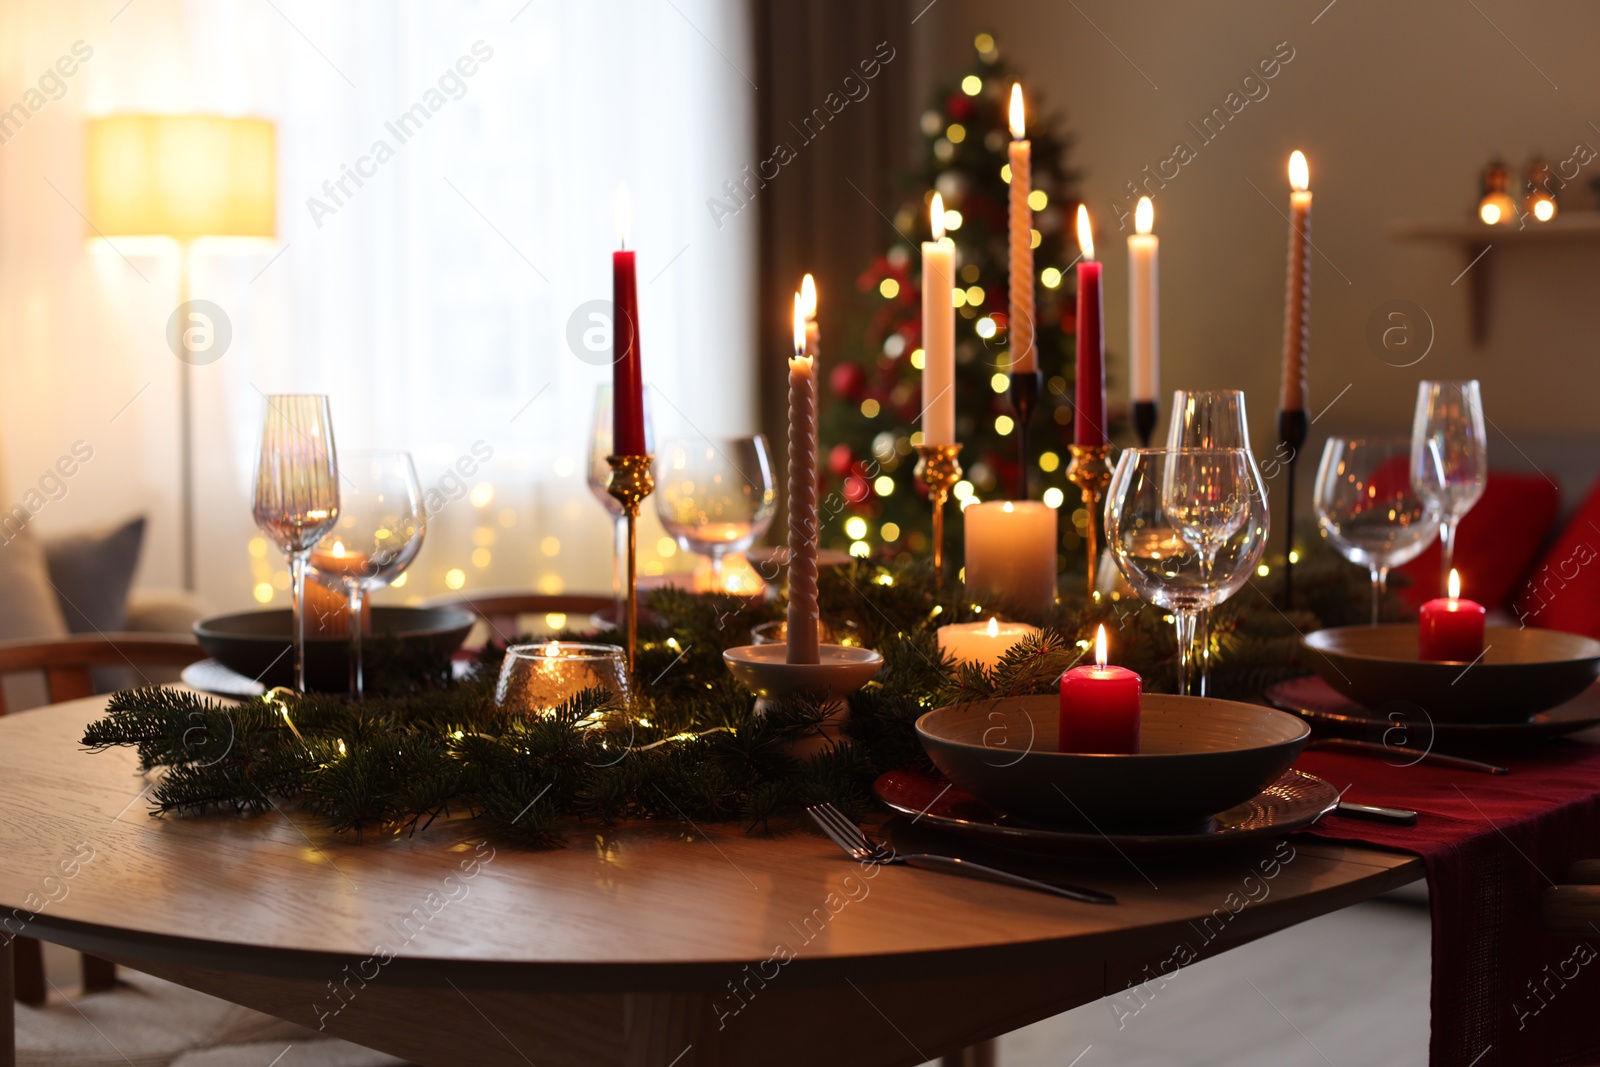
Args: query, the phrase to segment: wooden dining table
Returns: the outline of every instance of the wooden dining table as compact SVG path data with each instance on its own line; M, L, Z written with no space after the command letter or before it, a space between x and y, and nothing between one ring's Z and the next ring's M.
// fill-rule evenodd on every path
M440 819L423 831L356 838L330 831L285 799L251 816L150 817L147 778L130 749L88 753L80 745L84 725L102 714L103 697L0 717L0 1067L13 1065L11 932L58 943L419 1064L670 1067L745 1064L921 1064L1146 980L1176 967L1421 878L1421 861L1405 855L1300 838L1235 851L1170 858L1113 854L1066 865L1074 881L1116 894L1120 903L1102 907L997 884L900 866L865 868L799 821L765 830L681 819L614 826L573 826L566 848L540 851L486 839L469 818Z

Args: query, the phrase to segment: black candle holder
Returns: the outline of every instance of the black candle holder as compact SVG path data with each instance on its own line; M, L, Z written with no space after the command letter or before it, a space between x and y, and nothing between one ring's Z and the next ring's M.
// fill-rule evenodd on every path
M1028 481L1031 450L1031 423L1043 385L1042 371L1011 372L1008 396L1014 413L1018 441L1018 482L1015 499L1028 500Z
M1151 400L1134 402L1132 406L1133 421L1142 447L1149 447L1152 434L1157 423L1159 411L1157 401Z
M1278 414L1278 433L1280 444L1286 447L1287 455L1285 460L1286 476L1285 547L1283 597L1283 609L1288 610L1293 607L1293 564L1295 513L1295 477L1298 457L1306 439L1309 423L1304 409L1288 411L1280 410Z

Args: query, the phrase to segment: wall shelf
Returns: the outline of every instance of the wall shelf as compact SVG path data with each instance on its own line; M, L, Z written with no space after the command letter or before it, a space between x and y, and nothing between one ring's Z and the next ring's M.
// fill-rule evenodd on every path
M1389 236L1396 240L1456 244L1462 248L1464 275L1455 280L1467 286L1469 330L1473 344L1481 346L1487 335L1490 283L1493 273L1486 253L1494 246L1537 245L1565 242L1600 242L1600 211L1572 211L1543 223L1530 220L1521 226L1516 223L1491 226L1469 217L1443 219L1390 221L1387 228Z

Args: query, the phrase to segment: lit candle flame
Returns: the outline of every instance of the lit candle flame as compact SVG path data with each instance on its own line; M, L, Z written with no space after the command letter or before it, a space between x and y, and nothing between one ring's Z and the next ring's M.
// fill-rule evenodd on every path
M987 636L992 637L998 637L999 631L997 617L992 616L988 622L986 632Z
M1107 638L1105 628L1102 624L1098 626L1095 644L1095 652L1096 666L1102 668L1106 666L1108 657Z
M942 241L945 235L945 211L942 197L939 193L935 192L932 198L930 206L930 219L932 234L935 241Z
M614 222L619 243L624 249L632 223L632 207L631 198L627 184L623 182L617 186L614 202Z
M547 658L558 658L560 655L560 648L559 643L555 640L550 640L541 650L541 656Z
M1080 204L1078 208L1076 224L1077 236L1084 261L1093 261L1095 257L1092 233L1086 205Z
M1306 191L1309 187L1309 168L1305 155L1299 150L1294 150L1289 158L1288 171L1291 188L1296 191Z
M816 285L812 274L808 272L804 276L800 292L800 300L804 317L807 322L816 320L818 306Z
M1025 138L1024 108L1020 84L1014 83L1010 99L1009 112L1009 125L1011 134L1015 140L1021 140Z
M1151 234L1153 227L1153 205L1151 199L1147 196L1141 196L1138 201L1135 212L1136 232L1140 234Z
M1448 595L1451 600L1459 599L1461 595L1461 584L1459 575L1457 570L1452 568L1449 574L1447 585L1448 589Z
M795 293L794 298L793 323L793 341L796 358L805 358L805 317L801 293Z

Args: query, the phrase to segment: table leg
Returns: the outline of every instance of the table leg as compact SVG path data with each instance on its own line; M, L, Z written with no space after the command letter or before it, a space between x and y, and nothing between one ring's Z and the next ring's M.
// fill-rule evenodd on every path
M941 1067L997 1067L998 1059L998 1046L996 1040L984 1040L955 1054L941 1057Z
M0 1067L15 1067L15 981L14 974L15 938L6 937L0 940Z

